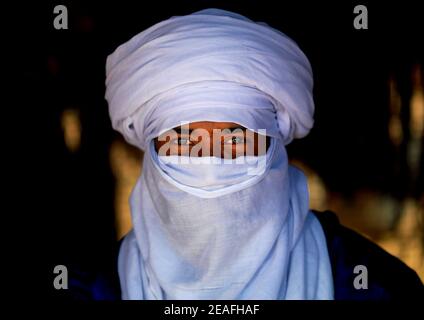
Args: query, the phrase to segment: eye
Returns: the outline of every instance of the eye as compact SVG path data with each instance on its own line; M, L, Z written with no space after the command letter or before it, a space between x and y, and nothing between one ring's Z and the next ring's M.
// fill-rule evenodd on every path
M225 143L228 144L241 144L245 142L245 141L244 137L240 137L235 136L231 137L232 138L226 140Z
M178 139L174 139L170 142L173 144L184 145L190 145L191 143L191 141L189 139L185 138L176 138Z

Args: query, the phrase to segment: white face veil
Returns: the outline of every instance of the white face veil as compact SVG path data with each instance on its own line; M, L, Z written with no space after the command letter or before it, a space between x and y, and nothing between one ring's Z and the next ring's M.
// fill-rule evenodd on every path
M145 151L142 173L130 197L133 228L123 241L119 256L118 268L123 299L333 299L333 282L325 238L319 222L309 211L309 198L306 179L301 171L289 165L285 145L294 138L306 135L313 123L312 74L306 58L292 41L276 30L231 12L209 8L187 16L173 17L149 28L120 47L108 58L106 92L113 126L123 134L128 141ZM253 131L265 130L272 140L266 154L254 157L244 166L225 163L190 165L170 164L165 157L157 156L152 140L163 132L186 122L197 121L235 122ZM247 175L256 165L262 168ZM181 156L170 156L180 160Z

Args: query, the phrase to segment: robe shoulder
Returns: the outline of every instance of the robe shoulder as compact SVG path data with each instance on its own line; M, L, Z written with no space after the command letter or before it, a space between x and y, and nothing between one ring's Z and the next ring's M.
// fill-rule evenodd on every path
M330 211L319 212L313 211L314 215L318 218L325 234L333 276L335 300L419 300L424 301L424 286L417 274L399 259L391 255L374 243L356 232L342 225L339 221L336 214ZM117 266L118 254L122 240L116 243L114 259L107 265L96 268L72 264L69 271L69 288L62 297L68 300L121 300L121 295ZM359 274L354 271L357 266L365 267L367 279L366 288L355 288L354 281Z
M393 256L374 243L358 233L340 224L336 214L330 211L318 212L313 210L313 212L320 222L323 228L325 235L332 268L335 293L335 300L419 300L424 301L424 287L422 282L414 270L410 268L399 259ZM366 270L367 288L355 286L354 284L355 278L362 273L357 271L360 270ZM356 271L354 271L357 266L359 267Z
M123 239L116 242L112 249L111 258L105 259L100 263L96 264L78 261L71 261L67 264L68 270L68 290L60 290L56 298L59 300L75 300L80 301L103 300L113 301L117 300L121 300L121 294L118 271L118 259L119 249Z

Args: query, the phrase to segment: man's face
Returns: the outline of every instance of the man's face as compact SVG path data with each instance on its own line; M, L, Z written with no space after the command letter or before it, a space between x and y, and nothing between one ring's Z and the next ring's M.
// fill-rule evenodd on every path
M265 154L268 148L270 140L268 136L251 131L236 123L230 122L213 122L204 121L200 122L195 122L176 127L162 134L154 139L156 153L161 156L180 155L200 157L205 156L215 156L223 158L230 158L234 159L240 156L246 155L255 156Z

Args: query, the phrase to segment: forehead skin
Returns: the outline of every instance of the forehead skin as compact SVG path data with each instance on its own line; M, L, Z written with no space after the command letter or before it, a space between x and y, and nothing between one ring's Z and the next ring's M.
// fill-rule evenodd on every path
M240 125L236 123L232 122L214 122L206 121L202 121L200 122L193 122L189 124L190 129L196 129L201 128L206 130L211 131L214 129L220 129L233 128L240 127Z

